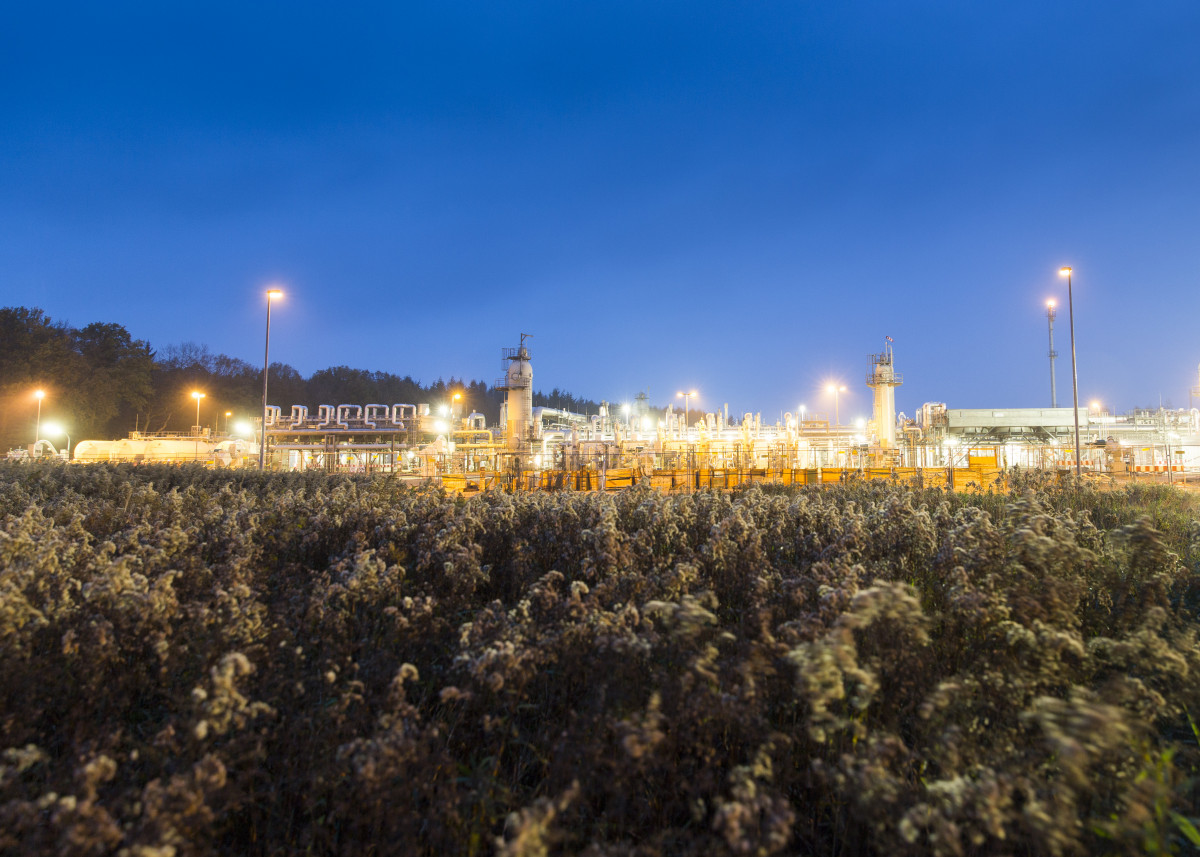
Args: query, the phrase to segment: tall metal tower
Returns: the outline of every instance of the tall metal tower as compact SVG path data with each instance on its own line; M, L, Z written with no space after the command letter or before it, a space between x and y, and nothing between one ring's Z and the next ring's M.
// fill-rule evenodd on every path
M880 446L885 449L895 448L896 434L896 420L894 394L894 388L903 384L902 375L894 371L894 360L891 337L887 335L883 352L869 356L871 367L866 376L866 384L874 391L874 423Z
M502 420L506 428L506 443L508 452L514 454L518 467L523 466L529 450L533 426L532 409L532 380L533 376L530 351L525 343L533 335L521 333L519 347L501 349L501 363L506 375L495 383L495 388L506 393L505 401L502 408Z
M1055 360L1058 354L1054 348L1053 330L1054 332L1054 322L1056 315L1056 302L1052 299L1047 301L1047 314L1049 329L1049 352L1052 407L1057 408L1055 370Z

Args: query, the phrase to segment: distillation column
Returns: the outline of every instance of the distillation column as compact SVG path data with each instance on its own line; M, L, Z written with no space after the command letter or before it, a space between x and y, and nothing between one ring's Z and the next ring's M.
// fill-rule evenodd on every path
M867 375L866 384L873 389L874 397L873 420L875 433L880 447L884 449L894 449L896 445L896 415L894 395L894 388L903 383L902 376L894 371L894 359L892 347L892 340L889 335L885 340L884 352L870 356L871 368Z
M533 425L532 404L532 370L530 353L524 341L532 336L522 333L519 347L515 349L508 348L502 350L502 363L506 363L505 376L496 386L506 393L504 408L504 420L506 431L506 451L515 456L519 468L527 467L530 449L531 429Z

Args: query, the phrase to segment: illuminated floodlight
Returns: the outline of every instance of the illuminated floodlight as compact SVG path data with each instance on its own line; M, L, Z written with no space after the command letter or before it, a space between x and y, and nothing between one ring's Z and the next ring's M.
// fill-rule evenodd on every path
M69 458L71 443L69 434L63 426L56 422L49 422L40 425L40 430L45 432L48 436L63 436L66 440L66 453Z
M1046 303L1047 307L1048 307L1052 309L1056 306L1056 301L1053 299L1049 299Z
M63 426L55 422L49 422L41 425L40 429L50 436L63 436L66 440L66 451L69 457L71 442L69 434Z
M443 404L439 408L439 414L442 416L447 416L449 412L449 407Z
M1068 266L1061 267L1059 272L1060 276L1069 276L1072 272L1072 268Z
M434 423L434 428L436 432L442 433L447 431L449 427L446 422L442 420L439 420Z
M866 422L864 418L861 417L856 419L856 427L860 428L860 429L865 427Z
M534 466L539 469L542 465L542 455L537 453L534 457Z
M621 408L623 414L627 416L631 413L631 407L628 403L624 403Z
M957 446L959 443L959 438L952 436L946 438L944 442L946 446Z
M653 427L653 420L649 416L645 416L642 421L642 427L644 431L650 431Z
M248 421L239 421L233 425L235 434L240 435L252 436L254 433L254 428Z

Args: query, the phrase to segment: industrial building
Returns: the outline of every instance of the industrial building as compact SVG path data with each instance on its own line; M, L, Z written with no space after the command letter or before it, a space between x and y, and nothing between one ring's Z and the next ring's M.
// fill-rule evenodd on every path
M272 467L396 473L439 478L456 487L485 487L489 480L509 484L515 481L580 485L578 474L591 474L584 483L611 487L654 474L681 474L690 485L694 474L789 473L788 481L799 481L798 471L826 472L971 468L987 461L993 469L1012 467L1066 469L1074 467L1074 411L1070 408L951 409L940 403L925 403L912 420L895 413L895 388L902 384L890 338L881 352L871 355L865 381L873 393L873 418L864 425L846 426L825 418L788 413L770 424L758 413L729 414L728 406L688 419L671 405L662 411L648 409L645 396L618 407L603 403L598 413L587 415L533 406L533 358L525 335L517 347L501 350L502 375L494 386L506 394L498 426L488 428L479 413L459 415L450 402L436 410L427 404L324 405L314 418L298 406L285 418L278 408L268 409L266 438ZM1200 470L1200 410L1162 410L1119 417L1080 409L1081 467L1091 472L1131 473Z
M649 409L645 395L617 408L604 403L594 415L533 406L533 357L524 333L517 347L501 349L502 376L494 385L505 394L498 425L489 427L482 413L459 413L457 397L448 403L328 404L311 413L306 406L267 407L265 423L266 461L270 469L396 474L417 479L439 478L449 487L467 490L499 486L612 488L647 480L665 487L738 484L743 481L813 482L844 478L850 473L926 478L936 469L949 486L957 484L954 470L996 473L1010 467L1063 470L1075 468L1075 424L1080 425L1080 469L1092 473L1134 474L1200 471L1200 409L1141 411L1119 416L1082 408L952 409L941 403L924 403L912 419L896 414L895 389L903 384L889 337L880 352L869 356L865 382L873 394L872 420L849 427L820 415L786 413L770 424L758 413L730 414L728 407L702 413ZM153 436L135 434L121 441L82 441L76 448L75 460L202 461L219 467L255 463L259 447L254 440L209 436Z

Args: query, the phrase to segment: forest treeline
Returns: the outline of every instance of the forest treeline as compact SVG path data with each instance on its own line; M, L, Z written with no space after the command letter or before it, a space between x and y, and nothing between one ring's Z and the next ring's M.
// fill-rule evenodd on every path
M133 338L121 324L95 322L78 329L54 320L39 308L7 307L0 311L0 451L33 442L38 404L32 393L37 389L45 390L40 413L43 425L61 424L75 443L83 439L116 439L132 431L187 431L196 421L194 390L205 392L200 411L200 425L224 430L227 422L255 417L261 410L262 369L236 357L213 353L202 344L168 345L156 351L148 341ZM423 384L409 376L334 365L305 377L288 363L271 363L268 400L289 412L291 405L354 404L440 403L456 392L463 393L462 413L483 412L490 424L497 422L504 394L482 381L451 378ZM535 392L533 404L595 414L599 404L555 388L549 393ZM60 448L63 439L41 432Z

